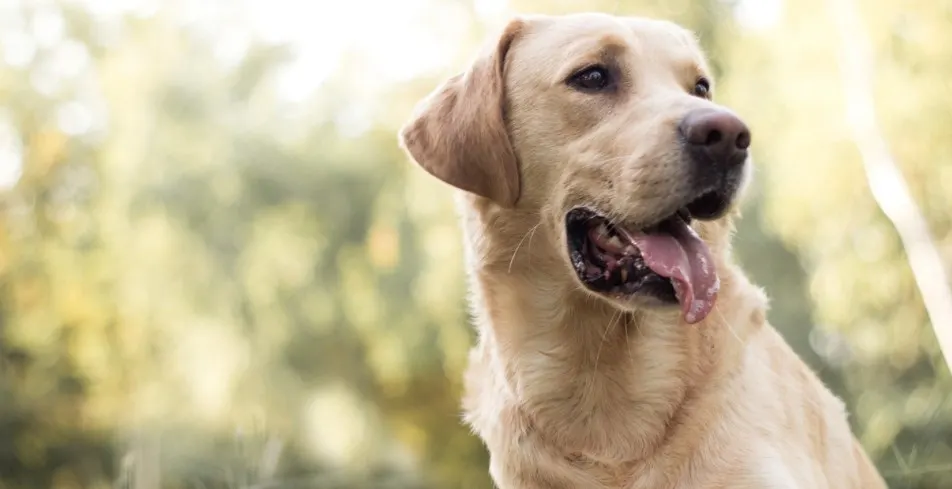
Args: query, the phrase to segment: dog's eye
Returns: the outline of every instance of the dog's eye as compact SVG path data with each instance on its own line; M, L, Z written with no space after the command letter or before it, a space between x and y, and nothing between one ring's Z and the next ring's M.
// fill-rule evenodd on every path
M702 77L697 80L693 90L693 94L699 97L704 98L708 98L710 95L710 83L707 79Z
M571 76L566 82L571 86L579 90L590 92L594 92L603 90L609 86L611 81L609 72L606 68L599 66L594 66L583 69Z

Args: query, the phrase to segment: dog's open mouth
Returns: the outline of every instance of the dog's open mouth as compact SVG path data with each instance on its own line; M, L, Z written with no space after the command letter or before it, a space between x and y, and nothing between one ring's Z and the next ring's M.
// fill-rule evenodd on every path
M709 248L690 225L692 214L688 209L695 206L687 206L653 226L641 229L633 229L613 221L593 210L582 207L573 208L566 217L569 256L579 278L590 290L611 296L625 297L637 294L652 296L664 302L680 303L685 322L696 323L706 317L713 307L720 285ZM698 212L706 218L712 218L721 212L710 213Z

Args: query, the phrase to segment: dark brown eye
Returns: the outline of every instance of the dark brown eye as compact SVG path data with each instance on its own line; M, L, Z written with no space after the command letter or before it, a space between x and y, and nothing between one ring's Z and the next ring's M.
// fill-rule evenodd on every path
M603 90L609 86L611 81L609 72L606 68L599 66L594 66L582 70L571 76L567 81L569 85L581 91L594 92Z
M693 94L699 97L704 98L708 98L710 95L710 83L707 79L702 77L697 80L693 90Z

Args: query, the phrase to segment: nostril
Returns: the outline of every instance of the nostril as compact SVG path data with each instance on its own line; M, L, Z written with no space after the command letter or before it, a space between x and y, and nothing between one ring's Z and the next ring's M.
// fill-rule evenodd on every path
M707 135L705 142L705 145L711 146L717 144L723 139L723 135L720 131L716 129L712 129Z
M751 134L745 123L728 110L722 109L699 108L689 111L679 122L678 129L685 142L699 149L703 148L713 156L717 158L724 158L731 157L734 152L742 152L747 150L751 143Z
M736 148L742 150L746 150L750 146L751 140L751 136L749 131L743 130L738 136L735 142Z

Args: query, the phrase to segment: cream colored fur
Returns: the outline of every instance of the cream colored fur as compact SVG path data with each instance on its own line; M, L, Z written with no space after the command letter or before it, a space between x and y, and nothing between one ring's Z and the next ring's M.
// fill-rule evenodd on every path
M405 150L426 170L462 190L459 194L478 343L472 351L466 379L465 418L491 452L490 473L500 489L610 488L875 489L886 486L849 430L843 403L830 393L765 320L767 302L762 291L751 283L729 257L733 215L693 225L712 251L722 285L714 311L701 324L685 324L676 309L637 300L608 299L581 286L567 258L564 216L574 206L586 204L628 221L644 222L665 217L683 204L687 169L677 158L676 124L686 110L715 103L688 93L698 76L710 74L693 34L669 22L593 14L557 17L531 16L515 19L467 72L448 81L423 103L401 134ZM595 61L615 64L626 77L612 97L598 97L571 91L562 83L575 69Z

